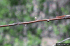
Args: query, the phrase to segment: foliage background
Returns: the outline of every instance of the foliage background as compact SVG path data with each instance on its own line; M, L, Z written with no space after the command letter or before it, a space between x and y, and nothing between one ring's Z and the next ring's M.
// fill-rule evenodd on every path
M44 22L40 22L24 25L20 25L8 27L0 27L0 46L50 46L56 43L57 42L58 42L66 38L70 37L70 25L69 27L70 23L70 20L55 20L57 21ZM24 22L43 19L49 18L53 18L57 16L65 15L70 14L70 1L68 0L0 0L0 25L11 24L11 23ZM66 40L68 41L65 41L65 43L70 43L70 40Z

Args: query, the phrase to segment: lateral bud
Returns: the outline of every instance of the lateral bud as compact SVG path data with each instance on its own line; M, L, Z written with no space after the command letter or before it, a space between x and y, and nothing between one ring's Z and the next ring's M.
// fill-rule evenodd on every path
M48 22L51 20L47 19L47 23Z

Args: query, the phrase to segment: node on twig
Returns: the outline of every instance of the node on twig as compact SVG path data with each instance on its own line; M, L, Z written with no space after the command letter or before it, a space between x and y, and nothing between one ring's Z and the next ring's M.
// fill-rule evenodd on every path
M48 22L51 20L47 19L47 23Z

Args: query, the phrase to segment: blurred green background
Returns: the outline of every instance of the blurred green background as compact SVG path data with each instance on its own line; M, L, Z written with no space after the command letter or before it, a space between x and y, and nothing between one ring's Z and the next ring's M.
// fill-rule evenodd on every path
M68 20L64 19L66 20L58 20L47 22L43 22L45 21L41 22L34 23L23 25L12 26L6 27L0 27L0 46L51 46L57 43L58 42L62 41L64 39L70 37L70 22L69 18ZM9 24L20 22L27 22L37 20L52 18L56 18L54 17L64 15L70 14L70 1L68 0L0 0L0 25L4 25ZM63 43L70 43L70 40L68 40Z

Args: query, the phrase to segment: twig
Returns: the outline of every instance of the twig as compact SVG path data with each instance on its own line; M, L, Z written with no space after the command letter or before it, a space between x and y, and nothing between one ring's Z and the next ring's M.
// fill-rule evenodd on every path
M65 39L60 42L57 43L61 43L65 41L70 39L70 38L67 38ZM55 46L57 44L52 45Z
M12 26L24 24L28 24L37 22L46 21L48 22L54 20L59 20L66 19L70 19L70 15L64 15L62 16L57 16L56 18L48 19L38 20L27 22L20 22L11 24L5 25L0 25L0 27L3 27Z

